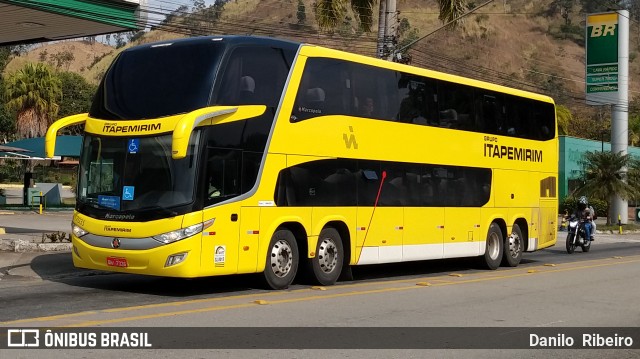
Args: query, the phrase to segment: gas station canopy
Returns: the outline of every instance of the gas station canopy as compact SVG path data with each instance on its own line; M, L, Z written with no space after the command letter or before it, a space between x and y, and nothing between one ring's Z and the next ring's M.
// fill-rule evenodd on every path
M142 29L146 22L146 15L140 11L140 6L146 0L0 0L0 45L10 45L51 41Z

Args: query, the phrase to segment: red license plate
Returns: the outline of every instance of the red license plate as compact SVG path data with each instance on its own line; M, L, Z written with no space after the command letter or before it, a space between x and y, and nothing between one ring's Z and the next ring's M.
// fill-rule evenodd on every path
M108 266L121 267L127 267L128 265L126 258L116 257L107 257L106 260L107 260L107 264Z

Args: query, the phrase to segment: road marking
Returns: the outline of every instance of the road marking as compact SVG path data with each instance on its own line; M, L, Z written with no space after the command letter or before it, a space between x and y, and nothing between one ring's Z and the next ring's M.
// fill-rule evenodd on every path
M447 275L432 277L350 284L334 286L335 290L348 290L339 294L327 291L320 295L305 296L296 298L274 299L269 301L270 305L361 295L403 291L423 287L415 285L416 281L429 280L432 287L473 283L538 275L634 263L640 262L640 255L620 258L626 260L615 260L608 258L566 263L565 267L551 269L542 265L533 268L541 268L534 273L529 273L528 268L519 268L507 269L496 272L479 272L468 275L477 277L454 280L445 280ZM234 296L191 300L168 303L163 303L75 313L4 322L0 322L0 325L9 325L32 322L40 322L61 319L67 319L103 313L112 313L170 306L180 306L198 303L204 303L222 301L234 299L248 299L254 297L258 297L313 293L320 293L310 288L304 288L285 292L266 292ZM164 317L199 313L250 307L254 307L256 303L252 302L167 312L108 319L81 322L62 326L75 327L93 326L125 322L146 319L154 319ZM382 285L396 285L399 284L407 284L406 286L382 288L376 289L347 291L367 286ZM593 264L583 264L593 262Z

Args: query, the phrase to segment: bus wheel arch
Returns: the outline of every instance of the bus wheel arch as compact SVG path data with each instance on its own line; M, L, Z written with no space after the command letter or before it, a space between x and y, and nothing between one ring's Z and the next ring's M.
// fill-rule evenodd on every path
M528 228L526 220L522 218L518 218L514 223L510 234L504 237L503 255L502 266L517 267L521 260L523 253L527 248L528 236Z
M265 283L268 288L279 290L288 288L295 278L297 274L300 261L300 257L301 249L306 248L306 235L301 225L287 223L280 226L273 234L267 249L265 268L263 274L263 278Z
M338 221L334 221L326 224L319 234L314 256L308 260L308 270L311 275L314 282L321 285L333 285L340 277L345 266L348 266L350 255L350 242L346 225L342 222Z

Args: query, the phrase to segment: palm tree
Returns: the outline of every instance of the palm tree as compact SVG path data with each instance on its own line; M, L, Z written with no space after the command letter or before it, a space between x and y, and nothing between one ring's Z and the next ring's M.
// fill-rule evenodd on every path
M608 202L609 214L607 220L607 224L611 224L613 219L611 204L615 195L628 199L635 196L639 193L636 184L639 177L636 169L635 162L630 160L630 156L619 153L605 152L586 152L580 162L583 168L583 185L576 190L576 195L585 195L592 198L596 198ZM628 175L623 171L631 164L633 165ZM626 182L629 177L629 183Z
M16 125L18 138L28 138L44 136L48 126L54 120L59 108L57 101L62 98L61 82L52 70L42 63L33 64L28 62L23 68L8 76L5 85L5 97L7 109L16 111L17 115Z
M350 5L359 27L362 31L370 32L373 21L373 10L374 0L317 0L315 7L316 20L321 29L328 30L335 29L342 21L345 17L349 6ZM464 13L467 8L468 0L438 0L440 14L439 19L444 23L448 22L458 17ZM457 25L454 22L452 26Z
M633 114L630 113L628 119L629 145L634 146L638 146L640 143L640 117L637 113Z

